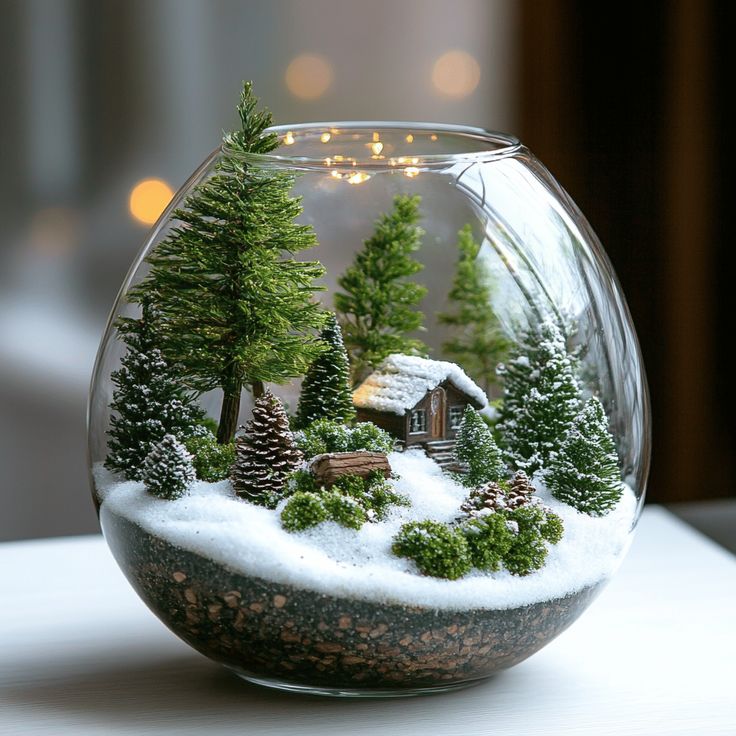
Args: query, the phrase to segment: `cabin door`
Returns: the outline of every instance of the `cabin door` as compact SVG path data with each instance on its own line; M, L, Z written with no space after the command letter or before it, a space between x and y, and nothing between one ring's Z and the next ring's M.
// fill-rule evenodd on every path
M439 439L444 437L445 430L444 426L445 414L445 406L446 398L444 388L438 387L432 393L430 399L430 433L433 439Z

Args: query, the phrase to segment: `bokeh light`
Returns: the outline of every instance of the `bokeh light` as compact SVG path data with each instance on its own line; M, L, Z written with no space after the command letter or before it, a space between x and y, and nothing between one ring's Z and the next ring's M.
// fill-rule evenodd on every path
M476 88L480 80L480 66L474 57L462 50L451 50L441 55L435 62L432 72L432 83L436 90L444 95L455 98L462 98L471 94Z
M326 58L317 54L306 53L296 57L291 61L286 70L285 79L287 87L294 96L306 100L314 100L322 97L332 84L334 74L332 66Z
M173 190L165 181L155 178L147 178L139 182L132 188L129 198L129 209L132 216L141 223L148 225L155 223L172 198Z

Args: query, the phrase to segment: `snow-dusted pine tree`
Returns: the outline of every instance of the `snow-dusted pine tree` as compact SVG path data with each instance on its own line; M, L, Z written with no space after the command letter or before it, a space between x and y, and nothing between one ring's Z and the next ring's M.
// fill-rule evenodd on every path
M599 398L593 397L586 401L581 411L575 418L565 440L552 461L546 476L546 482L555 497L580 511L593 516L601 516L609 512L617 503L623 493L618 457L613 438L608 428L608 420Z
M296 419L298 427L303 428L319 419L329 419L345 423L355 416L350 385L350 372L348 356L344 344L341 329L334 314L330 314L320 336L327 349L316 358L308 370L303 381Z
M156 315L150 303L145 301L140 319L128 319L120 321L119 330L128 347L120 369L112 373L111 378L114 387L111 405L112 414L108 445L109 451L104 465L110 470L123 473L128 480L141 480L143 462L154 445L169 433L181 438L190 434L195 425L203 416L203 412L191 403L191 398L178 382L175 374L157 346L156 333Z
M196 476L192 461L192 457L181 442L173 434L166 434L161 441L155 444L145 459L143 466L143 481L148 492L160 498L171 500L179 498L184 495Z
M489 428L478 413L472 406L468 405L465 410L458 430L455 451L455 457L458 463L465 468L467 472L458 475L458 479L465 485L469 487L476 487L489 482L498 482L506 476L506 468L503 461L501 452L496 443Z
M276 506L281 496L287 476L298 466L302 458L301 453L294 443L287 416L279 399L266 389L265 393L255 401L252 418L245 427L245 434L236 438L236 459L231 474L232 483L238 495L260 505L272 508Z
M515 467L524 471L530 476L540 468L546 468L563 441L572 422L580 408L580 388L575 373L575 361L567 350L564 337L555 323L545 322L531 328L525 333L506 364L499 366L498 371L504 386L504 398L497 427L501 435L508 460Z

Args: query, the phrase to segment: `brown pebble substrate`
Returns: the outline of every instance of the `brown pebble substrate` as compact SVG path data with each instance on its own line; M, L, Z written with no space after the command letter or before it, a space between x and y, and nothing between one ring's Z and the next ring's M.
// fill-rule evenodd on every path
M603 582L562 598L511 609L454 611L340 598L242 574L202 556L177 547L118 516L106 512L103 503L101 519L106 539L129 581L150 608L176 634L205 656L248 676L300 686L331 689L388 690L445 687L482 678L521 662L557 636L579 616L603 586Z

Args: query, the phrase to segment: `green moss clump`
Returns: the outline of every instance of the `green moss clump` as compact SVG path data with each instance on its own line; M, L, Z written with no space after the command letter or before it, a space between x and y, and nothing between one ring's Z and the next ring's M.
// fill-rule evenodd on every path
M335 490L325 492L321 495L321 499L326 510L328 518L348 528L356 529L360 529L367 520L366 512L356 500Z
M556 543L562 538L562 523L560 518L552 512L539 505L527 505L505 513L515 532L513 544L504 556L504 566L514 575L525 576L543 567L546 562L548 551L545 541Z
M470 554L473 567L486 571L496 571L500 570L507 554L514 544L515 537L504 513L492 513L476 518L472 518L462 523L458 528L465 537Z
M282 527L291 532L302 531L314 526L328 519L328 513L321 496L315 493L301 491L294 494L289 500L281 513Z
M396 492L380 471L374 471L365 477L349 474L338 477L333 487L356 500L366 512L367 518L372 521L380 521L385 519L393 505L408 506L410 501L404 496Z
M395 442L394 438L387 432L371 422L360 422L355 424L350 433L348 444L348 451L356 451L363 450L375 452L382 452L387 454L393 451Z
M235 460L235 443L219 444L214 434L208 429L203 429L196 434L186 439L184 443L187 450L193 457L193 465L198 479L209 482L215 482L223 480L229 476L230 470Z
M440 522L426 520L404 524L394 539L392 550L395 555L413 560L422 574L454 580L466 574L471 569L471 557L466 538L460 531Z

